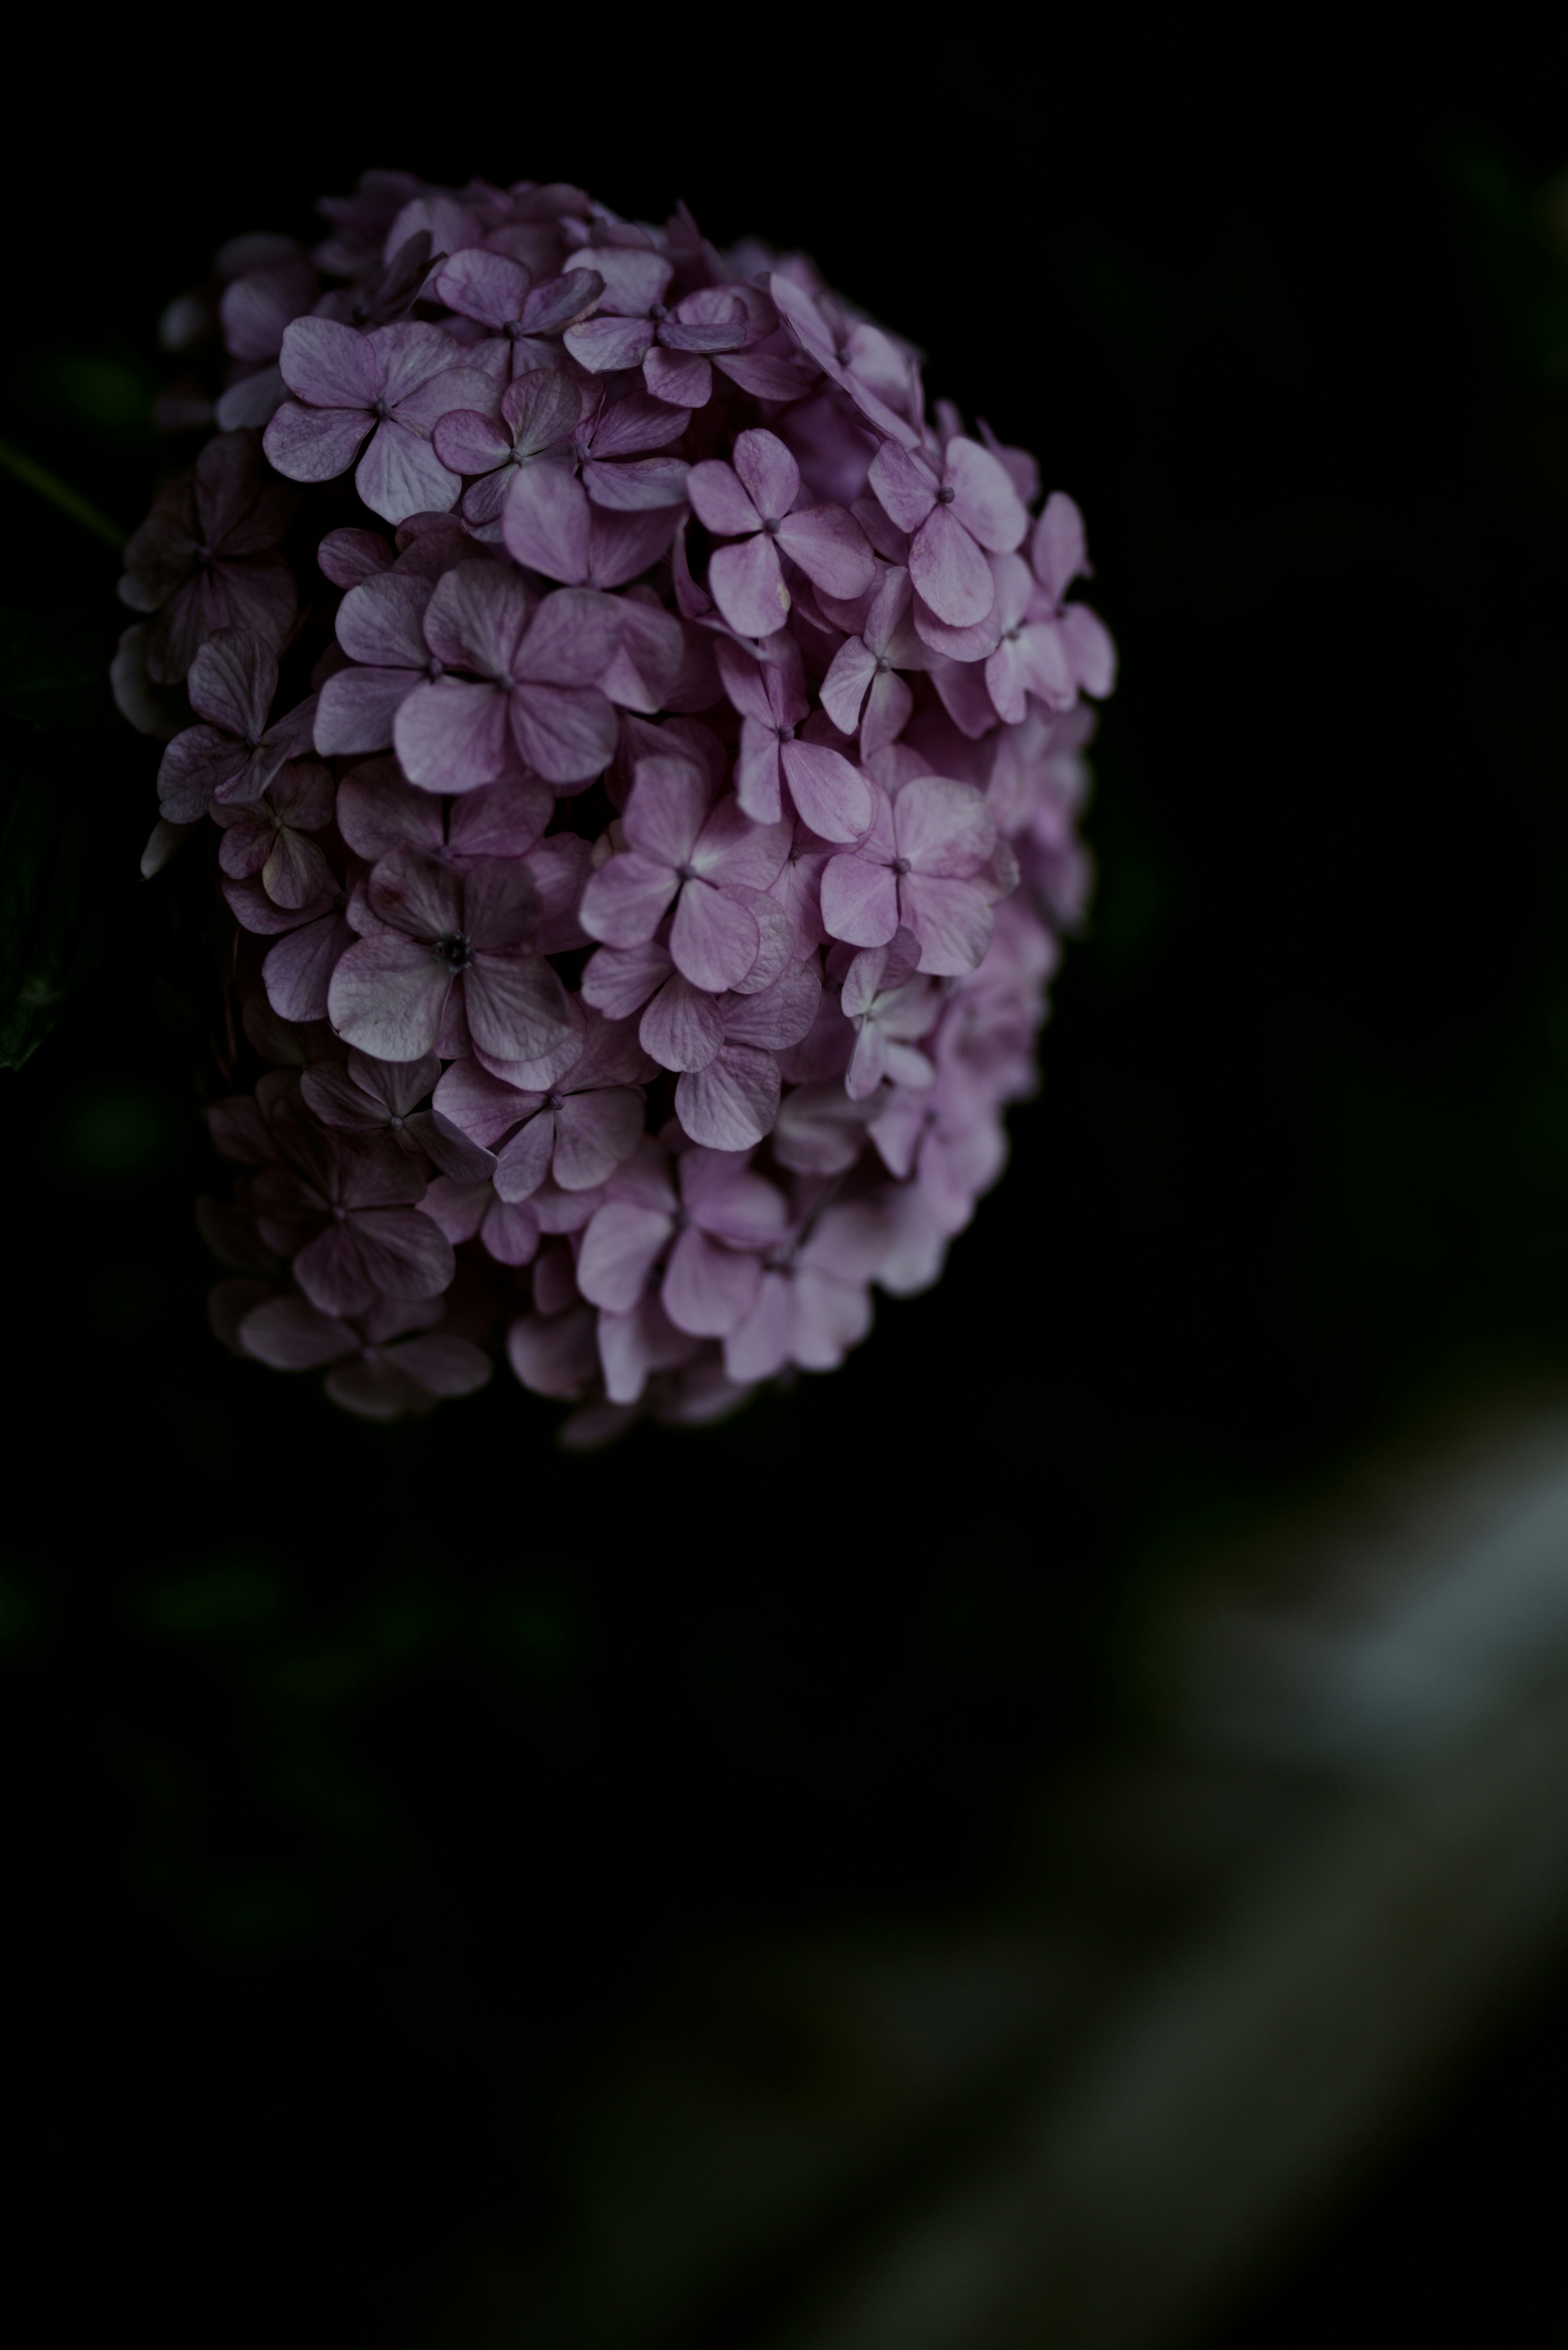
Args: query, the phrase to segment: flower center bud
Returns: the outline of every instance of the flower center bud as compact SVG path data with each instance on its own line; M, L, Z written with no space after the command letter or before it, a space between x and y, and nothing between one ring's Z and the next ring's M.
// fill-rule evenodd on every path
M900 857L893 860L891 869L897 875L901 876L907 874L912 869L909 859Z
M696 868L688 861L680 866L677 869L680 879L683 881L691 881L699 878Z
M950 505L956 498L956 491L951 485L944 485L936 493L936 503L944 505Z
M670 314L667 307L661 304L656 303L649 307L649 317L654 323L661 323Z
M458 973L467 970L472 962L473 950L468 938L462 934L452 934L438 940L433 946L434 958L452 972Z
M778 536L780 529L780 522L774 518L764 518L761 525L763 534L771 537Z
M777 738L782 744L794 740L794 726L781 726L776 729Z
M330 1210L334 1222L340 1224L346 1221L348 1211L341 1205L336 1205Z
M393 1131L400 1131L405 1124L401 1116L393 1115L389 1122Z

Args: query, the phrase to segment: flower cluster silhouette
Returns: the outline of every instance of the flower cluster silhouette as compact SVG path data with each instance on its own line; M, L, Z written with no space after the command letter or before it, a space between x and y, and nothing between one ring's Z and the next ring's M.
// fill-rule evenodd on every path
M1004 1108L1031 1091L1048 983L1090 886L1075 826L1088 786L1083 753L1116 668L1108 632L1072 588L1089 571L1080 512L1026 453L923 396L919 353L827 289L804 256L712 247L682 206L661 227L625 221L566 184L441 189L375 172L323 207L330 234L312 254L270 235L238 238L163 320L170 348L226 351L227 381L167 394L171 426L216 429L130 542L115 691L129 719L165 740L149 874L202 827L229 915L224 979L263 1075L208 1110L217 1149L240 1169L232 1201L202 1203L203 1231L234 1271L213 1295L213 1326L234 1350L288 1371L321 1367L338 1404L386 1419L483 1386L500 1350L525 1388L572 1403L567 1441L599 1442L640 1415L701 1421L791 1369L830 1370L871 1326L872 1295L927 1288L1006 1158Z

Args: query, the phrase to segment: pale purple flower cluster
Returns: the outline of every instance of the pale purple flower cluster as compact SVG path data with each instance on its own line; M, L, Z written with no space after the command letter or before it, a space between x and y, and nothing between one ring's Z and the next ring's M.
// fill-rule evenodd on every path
M499 1347L525 1387L576 1405L567 1438L596 1442L637 1416L704 1420L792 1368L831 1369L870 1327L873 1295L925 1288L1005 1160L1004 1107L1028 1093L1059 937L1082 912L1089 870L1075 837L1093 700L1112 689L1113 644L1073 585L1088 572L1080 513L1024 453L923 399L917 353L826 291L803 258L714 251L683 209L660 228L621 221L569 185L440 189L376 172L324 208L332 234L313 255L264 237L225 247L210 307L183 296L164 323L171 345L221 331L231 366L211 408L217 432L130 544L116 688L128 716L166 739L149 872L200 825L234 928L227 979L263 1076L209 1111L217 1148L244 1170L231 1204L205 1203L202 1229L236 1273L214 1295L214 1324L235 1350L282 1368L327 1367L328 1391L351 1410L388 1418L483 1385Z

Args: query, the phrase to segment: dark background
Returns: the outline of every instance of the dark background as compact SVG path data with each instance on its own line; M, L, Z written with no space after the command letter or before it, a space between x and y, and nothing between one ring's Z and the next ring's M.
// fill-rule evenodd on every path
M1040 1099L1013 1116L1014 1163L929 1297L891 1305L850 1364L701 1434L647 1432L587 1461L553 1449L553 1412L509 1381L427 1422L369 1429L211 1343L190 1197L218 1179L192 1105L192 1039L159 1020L152 983L181 966L174 890L134 880L157 761L85 687L28 697L42 656L91 679L121 626L112 551L0 475L5 606L50 619L5 672L5 771L59 795L102 953L96 975L22 1072L3 1075L7 1500L1 1536L9 2049L19 2173L6 2294L48 2294L52 2337L153 2308L171 2348L392 2342L388 2316L503 2231L550 2227L552 2131L615 2017L682 1943L732 1923L936 1909L1002 1881L1023 1806L1118 1710L1119 1628L1144 1562L1303 1486L1428 1398L1568 1359L1568 27L1563 11L1488 12L1417 57L1363 18L1180 8L1099 11L1090 32L1040 16L1028 60L1004 21L930 42L781 40L770 64L718 16L536 34L497 15L470 56L370 26L339 47L255 22L226 56L213 27L36 58L36 145L7 159L12 299L0 430L130 528L171 452L148 428L160 309L239 230L312 231L310 203L379 162L447 180L571 177L631 215L689 201L708 234L807 246L829 277L929 350L928 385L1027 445L1080 501L1125 675L1096 747L1098 900L1058 984ZM1227 2343L1424 2341L1472 2305L1497 2340L1541 2342L1563 2298L1541 2181L1561 2175L1537 2119L1563 2092L1563 2009L1552 2003L1345 2233Z

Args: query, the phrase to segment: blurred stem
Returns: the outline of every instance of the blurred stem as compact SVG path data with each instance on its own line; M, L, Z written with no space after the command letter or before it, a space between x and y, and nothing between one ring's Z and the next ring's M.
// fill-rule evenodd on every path
M72 487L27 454L0 441L0 465L39 494L51 502L83 527L121 552L128 542L126 534Z

